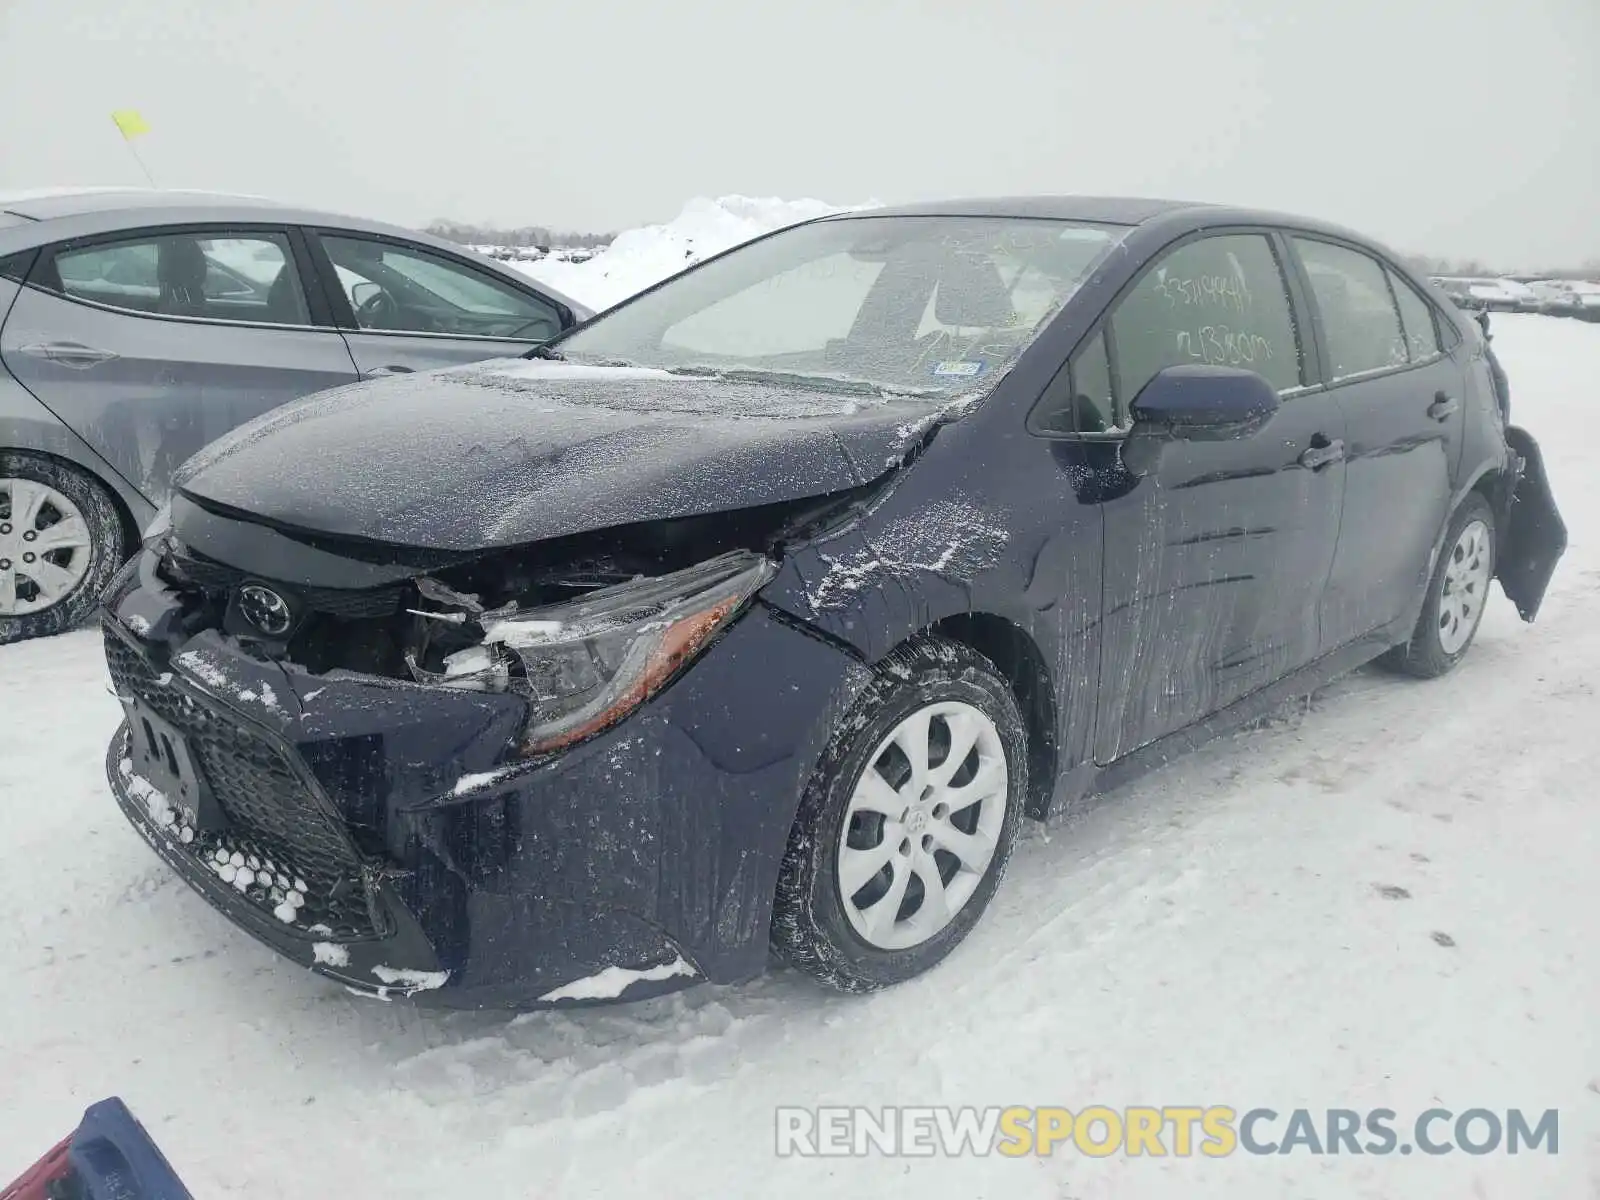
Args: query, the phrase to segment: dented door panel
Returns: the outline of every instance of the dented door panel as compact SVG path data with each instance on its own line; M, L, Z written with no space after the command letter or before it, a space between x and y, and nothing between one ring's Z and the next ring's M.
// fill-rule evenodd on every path
M343 341L335 331L163 319L81 304L30 286L23 287L0 336L0 355L16 380L152 503L164 502L176 466L203 446L245 422L300 396L355 379L355 369ZM78 346L95 356L73 359L49 353L57 345Z
M1203 717L1308 663L1323 650L1322 600L1337 541L1345 481L1344 462L1335 457L1313 468L1300 461L1306 452L1344 439L1343 415L1330 397L1316 393L1289 399L1267 425L1247 440L1174 443L1165 449L1159 468L1107 503L1104 642L1095 760L1103 764Z

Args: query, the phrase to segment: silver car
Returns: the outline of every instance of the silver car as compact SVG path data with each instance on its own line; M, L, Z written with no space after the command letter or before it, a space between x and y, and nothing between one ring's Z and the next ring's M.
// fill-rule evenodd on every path
M194 192L89 190L0 197L0 644L68 629L84 617L167 495L172 470L200 447L266 411L314 391L357 380L522 353L592 315L589 309L512 269L443 240L392 226L246 198Z

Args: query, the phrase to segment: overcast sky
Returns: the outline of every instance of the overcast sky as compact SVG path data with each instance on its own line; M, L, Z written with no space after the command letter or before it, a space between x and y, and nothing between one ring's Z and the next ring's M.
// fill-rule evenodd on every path
M846 202L1029 192L1081 192L1173 196L1288 209L1347 223L1408 251L1480 257L1507 267L1600 259L1600 0L743 0L0 0L0 188L142 182L108 112L137 108L153 128L138 146L160 185L243 190L417 225L435 217L608 230L673 217L686 197L734 192Z

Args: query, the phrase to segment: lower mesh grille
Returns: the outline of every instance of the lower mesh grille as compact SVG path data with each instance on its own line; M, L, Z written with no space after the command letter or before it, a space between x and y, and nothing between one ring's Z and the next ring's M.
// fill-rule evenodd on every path
M159 684L149 664L109 629L104 635L108 667L117 692L133 694L183 734L198 769L228 821L229 828L218 834L202 833L183 847L216 874L224 863L216 855L274 863L274 872L303 883L301 916L291 923L301 927L326 926L331 935L348 940L375 933L362 881L361 864L343 832L304 785L285 753L268 741L175 688ZM270 887L245 894L267 910L275 909Z

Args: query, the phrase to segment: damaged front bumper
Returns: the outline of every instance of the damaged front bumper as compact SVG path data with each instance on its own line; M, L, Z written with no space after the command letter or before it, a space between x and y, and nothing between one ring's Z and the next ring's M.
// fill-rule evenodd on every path
M162 582L147 552L112 586L104 616L108 664L130 716L108 749L107 774L119 805L141 835L206 901L281 954L362 994L456 1007L526 1007L641 998L707 979L726 983L759 974L765 964L772 895L799 796L836 713L865 678L854 658L757 603L732 623L684 674L621 723L555 755L519 758L528 705L515 695L461 691L344 672L317 675L262 656L214 630L184 631L182 598Z
M268 729L225 703L217 693L225 688L231 699L267 697L266 707L279 708L283 702L265 679L242 684L211 651L187 649L189 675L170 661L161 667L125 625L105 622L106 655L114 687L129 712L107 749L106 772L114 796L133 827L182 878L237 925L286 956L365 995L386 998L441 987L450 976L396 889L393 874L360 853L318 784L295 754Z

